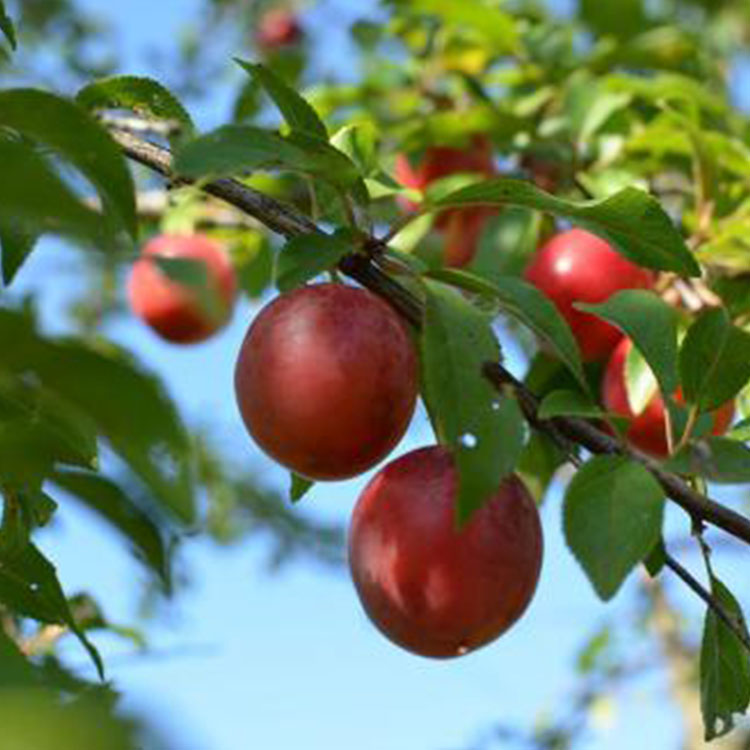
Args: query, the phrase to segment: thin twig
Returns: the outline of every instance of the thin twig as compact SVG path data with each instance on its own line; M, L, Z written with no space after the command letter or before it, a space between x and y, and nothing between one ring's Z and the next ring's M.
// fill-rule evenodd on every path
M233 179L223 178L200 185L204 191L231 204L262 222L265 226L286 237L320 232L315 223L294 208L269 197ZM142 139L131 133L113 128L110 133L129 158L161 174L176 185L194 184L195 181L177 176L172 172L172 157L167 149Z
M512 386L531 425L551 436L562 437L597 454L625 455L644 465L660 483L668 496L694 519L701 519L750 544L750 519L714 501L689 487L683 479L661 468L657 462L639 451L623 445L585 420L576 418L557 418L545 422L536 418L538 398L499 363L487 363L483 374L500 390ZM204 191L231 204L260 221L273 231L287 237L320 232L316 224L292 206L282 203L232 179L225 178L207 182L201 186ZM362 254L351 254L342 259L338 269L387 300L415 327L420 327L422 319L422 306L419 300L397 282L378 268L376 262ZM173 175L170 151L115 128L111 134L130 158L165 176L176 184L189 184L193 181Z
M750 639L747 632L713 595L686 569L672 556L665 552L665 565L677 575L716 615L732 632L738 639L750 654Z

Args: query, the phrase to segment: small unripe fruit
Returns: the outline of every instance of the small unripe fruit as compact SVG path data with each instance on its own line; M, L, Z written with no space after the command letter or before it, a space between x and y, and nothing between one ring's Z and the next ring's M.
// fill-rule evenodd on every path
M219 245L204 235L159 235L144 245L140 258L134 264L128 283L128 295L132 311L161 337L175 343L193 343L207 339L230 319L236 293L235 273L229 259ZM202 303L196 291L169 278L153 260L158 258L198 261L205 265L207 287L205 296L214 303L209 310Z
M613 353L607 365L602 385L602 402L608 411L631 419L625 434L626 440L635 447L657 458L665 458L668 454L668 446L665 420L666 416L664 403L661 394L657 391L638 415L634 414L629 404L625 375L627 357L632 345L631 339L623 339ZM724 435L731 423L734 415L734 406L731 400L713 412L712 435ZM679 402L683 401L679 390L675 398Z
M307 478L329 480L355 476L376 464L390 452L406 431L415 407L418 390L418 365L413 343L402 321L389 305L368 291L339 284L322 284L302 287L278 297L256 317L243 342L234 372L237 403L247 429L258 445L279 463Z
M438 659L459 656L487 644L502 634L523 614L534 593L540 573L543 550L543 536L537 508L521 480L514 475L504 481L490 500L460 529L456 527L455 506L458 478L452 455L443 447L429 447L410 452L385 466L368 484L354 508L349 535L349 561L352 577L364 609L374 624L394 643L417 654Z
M584 360L591 361L606 358L622 338L622 331L593 315L573 308L574 302L601 303L617 292L625 289L648 288L653 284L652 274L621 256L604 240L582 229L573 229L556 235L538 250L525 273L525 278L548 296L568 323L579 345Z

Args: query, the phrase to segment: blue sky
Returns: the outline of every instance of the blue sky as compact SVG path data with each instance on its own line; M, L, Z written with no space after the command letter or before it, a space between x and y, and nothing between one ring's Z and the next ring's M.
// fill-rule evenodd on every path
M185 558L192 583L177 601L162 608L146 628L154 654L140 656L115 638L99 638L112 678L126 696L126 705L145 712L166 730L178 750L350 750L460 750L480 741L496 722L530 726L540 714L564 706L574 681L572 668L578 648L604 619L628 616L636 605L632 581L612 604L600 604L565 546L560 533L560 487L547 498L543 511L546 551L541 583L526 616L496 643L462 659L445 662L417 658L391 645L366 621L348 577L312 566L295 565L274 576L265 571L263 544L251 539L229 550L205 541L190 541ZM243 301L228 328L206 344L185 348L167 346L133 320L123 318L109 331L164 377L188 420L201 424L207 414L231 456L257 469L265 480L285 489L287 475L262 458L247 437L236 412L232 384L233 361L255 309ZM43 536L42 545L56 562L66 589L92 589L113 621L132 622L137 612L141 571L118 541L86 511L64 506L58 526ZM619 697L612 717L603 715L586 748L677 748L678 719L666 700L663 678L656 674L643 678ZM113 19L123 35L127 64L122 72L162 76L144 61L143 49L156 45L168 47L199 4L193 0L111 2L83 0L79 3ZM80 282L80 253L45 239L19 275L16 292L39 289L44 297L44 321L50 331L64 331L63 303ZM299 511L345 521L368 475L349 482L316 485ZM339 2L305 14L315 35L329 34L332 17L342 24L333 34L340 42L345 36L344 18L353 16L352 3ZM433 441L424 415L419 412L411 431L395 453L401 453ZM218 82L215 106L197 113L199 122L214 125L223 118L225 91ZM64 648L70 661L90 673L84 654L73 641ZM320 67L333 70L342 51L339 43L331 43ZM679 514L670 514L671 525L685 534L688 525ZM750 591L736 573L737 593L747 602ZM244 50L226 49L227 60Z

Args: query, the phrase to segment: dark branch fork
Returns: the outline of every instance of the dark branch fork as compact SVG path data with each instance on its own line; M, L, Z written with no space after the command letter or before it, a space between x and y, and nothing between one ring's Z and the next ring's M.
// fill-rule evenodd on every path
M487 362L482 373L500 392L510 388L514 391L527 420L533 428L543 432L565 448L567 441L582 446L593 454L624 455L644 465L658 481L668 497L687 512L695 524L708 523L749 544L750 540L750 519L695 491L680 477L661 468L658 463L639 451L629 448L583 419L566 417L540 421L537 412L539 400L531 391L501 364ZM199 185L205 192L228 203L253 217L272 230L288 238L300 235L321 232L317 225L295 208L267 196L230 178L222 178ZM390 302L414 327L420 327L422 322L422 306L417 298L378 267L376 260L361 253L354 253L343 258L339 265L340 271ZM175 175L172 170L172 158L169 151L113 124L108 124L112 136L129 158L164 176L173 185L193 184L192 180ZM737 629L732 619L710 593L691 577L690 585L750 650L747 634ZM674 571L684 580L681 571Z

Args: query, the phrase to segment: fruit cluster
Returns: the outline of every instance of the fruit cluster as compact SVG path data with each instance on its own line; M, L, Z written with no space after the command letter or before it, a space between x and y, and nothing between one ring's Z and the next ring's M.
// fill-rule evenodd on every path
M654 385L652 395L637 412L631 407L626 385L626 359L633 344L619 329L589 313L576 309L576 303L602 303L617 292L627 289L646 289L653 286L653 275L625 259L600 238L584 230L574 229L556 235L540 248L526 270L525 278L548 296L568 323L578 343L584 360L591 362L607 360L601 391L602 405L611 413L629 419L624 438L633 446L659 459L668 455L667 424L668 417L662 397ZM713 414L713 434L720 435L727 431L735 410L730 401ZM674 398L679 402L682 398L678 391Z
M454 456L446 447L436 446L415 450L385 465L370 481L354 508L349 537L349 570L365 610L378 629L401 647L429 657L452 657L471 651L497 638L523 614L536 588L544 549L537 507L519 477L510 474L462 528L457 527L455 508L459 480ZM235 368L236 400L246 429L257 445L278 463L309 480L341 480L361 474L384 460L408 430L419 392L419 363L410 332L391 306L368 290L335 283L306 285L280 295L257 315L244 337ZM617 328L578 307L578 303L601 303L620 290L652 288L654 274L628 261L601 238L581 229L561 230L538 249L524 276L553 302L568 324L586 362L605 362L601 399L606 410L629 420L624 439L657 458L667 455L666 408L656 387L637 414L628 399L625 364L632 344ZM162 235L148 243L133 270L128 288L133 311L163 338L178 343L202 341L228 321L233 305L236 285L231 264L219 246L204 236ZM400 156L395 170L403 185L422 190L434 181L462 171L488 176L495 172L489 141L483 136L472 139L470 148L430 147L416 167ZM472 261L486 208L444 210L436 219L436 228L445 235L444 264L458 267ZM169 263L188 260L203 269L202 294L181 283ZM733 407L729 403L714 413L713 432L721 435L732 421Z
M492 499L460 531L453 520L458 478L451 455L445 448L433 447L414 451L386 465L368 484L354 509L349 538L350 571L365 610L378 628L397 644L424 656L447 657L463 654L496 638L521 616L531 598L541 569L542 533L536 506L518 477L506 479ZM418 362L411 338L400 318L386 303L368 291L337 284L319 284L300 288L276 298L252 323L242 345L235 370L236 400L249 433L264 451L282 465L310 479L344 479L363 472L383 460L404 435L413 414L418 393Z
M494 640L520 617L531 599L539 577L542 555L542 532L537 507L519 477L509 476L462 530L454 522L458 478L451 453L442 447L427 447L407 454L386 465L368 484L354 509L349 538L349 558L352 577L366 612L379 629L402 647L429 657L458 656ZM242 344L235 370L236 399L246 428L257 444L277 462L308 479L337 480L363 473L386 457L405 434L415 409L419 385L418 360L409 330L388 304L367 290L328 283L305 286L279 296L255 318ZM203 237L161 237L148 244L133 270L129 287L133 310L162 337L178 343L201 340L224 321L202 319L199 303L182 285L166 277L153 260L156 255L204 260L211 284L223 292L221 299L230 307L234 284L226 282L221 251Z
M620 330L592 314L576 308L577 303L603 303L617 292L628 289L651 289L655 280L651 272L632 263L618 253L603 239L582 229L570 229L556 234L540 247L526 269L525 278L549 298L569 325L585 362L607 361L601 392L602 404L609 412L630 420L624 436L630 444L657 458L664 458L668 452L666 429L667 414L661 395L654 389L651 398L636 411L630 405L626 386L625 361L631 344ZM488 178L496 173L490 140L484 135L474 135L467 147L429 146L415 167L402 153L396 159L396 178L406 187L423 191L433 182L458 173L469 173ZM435 228L444 234L443 264L447 266L462 267L470 264L476 255L483 226L493 210L481 206L462 209L450 209L437 214ZM534 181L544 188L553 187L559 179L556 166L537 159L521 160ZM734 414L733 403L727 403L714 413L713 434L720 435L727 431ZM399 201L404 210L415 210L417 205L403 198ZM679 393L674 395L678 403L681 398Z

